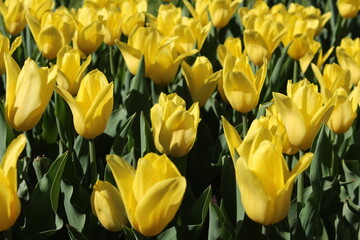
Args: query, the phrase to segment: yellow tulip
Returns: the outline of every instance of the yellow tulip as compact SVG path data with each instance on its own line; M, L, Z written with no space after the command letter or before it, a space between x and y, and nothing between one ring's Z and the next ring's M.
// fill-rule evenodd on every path
M120 194L118 190L110 183L105 181L97 180L95 185L93 187L93 191L91 195L91 205L93 214L97 217L102 225L108 230L114 232L120 231L127 223L127 219L125 210L123 202Z
M64 45L69 44L74 34L76 25L74 20L66 8L62 7L57 9L56 12L46 12L41 19L40 23L36 18L29 14L26 15L26 18L31 31L39 50L41 51L43 56L51 60L56 58L59 51Z
M335 93L337 96L334 109L327 123L327 124L332 131L339 134L345 133L352 125L357 115L357 111L358 105L356 97L354 96L357 90L355 88L350 95L346 90L342 88L335 89Z
M235 128L222 116L221 115L222 125L224 130L224 134L230 154L232 158L234 165L235 165L237 158L236 154L238 154L238 151L237 151L240 146L242 142L241 136L240 136Z
M51 12L55 5L55 4L54 0L24 0L24 5L28 13L35 18L40 22L43 16L46 12Z
M31 59L27 59L21 69L10 55L6 54L5 56L6 76L7 76L6 87L5 115L8 122L16 131L26 131L31 129L38 123L50 100L56 83L56 74L57 70L55 65L51 69L45 68L47 67L38 68L37 64Z
M85 54L88 55L95 51L99 48L103 41L104 37L104 28L101 17L98 13L96 8L88 4L77 10L77 13L75 18L77 21L77 30L74 37L74 45L79 49Z
M346 90L347 92L350 90L351 86L350 72L348 70L344 70L341 66L335 63L331 63L333 64L326 64L323 71L323 74L321 74L320 70L316 65L312 64L311 66L315 76L318 80L322 88L328 89L331 93L334 93L338 88L342 88Z
M314 139L322 124L327 122L334 108L334 104L335 98L330 99L324 106L321 94L318 92L318 88L316 85L312 84L306 79L305 79L297 83L293 84L289 80L287 87L287 96L279 93L273 93L273 95L276 107L280 115L286 129L291 144L299 149L304 150L310 148Z
M154 236L160 233L174 217L182 201L186 187L186 179L181 175L176 167L166 155L158 155L154 153L147 153L144 157L139 159L136 170L123 159L115 155L107 155L106 159L114 176L116 182L124 204L129 221L137 231L146 236Z
M6 151L2 159L0 166L0 220L0 232L4 231L8 229L13 226L18 217L20 213L21 206L19 198L17 194L18 187L17 180L17 164L18 158L24 148L26 144L26 139L25 135L21 134L15 139L11 142Z
M84 76L85 71L87 67L91 61L91 55L88 56L86 60L81 65L80 52L76 49L74 49L67 45L60 49L57 55L57 64L58 68L57 81L58 86L66 90L72 95L76 95L79 89L80 83Z
M64 98L69 105L73 114L73 118L75 129L77 133L87 139L93 139L102 133L105 129L113 108L113 82L109 83L103 73L96 69L86 74L81 82L78 93L75 99L72 96L68 91L59 86L55 88L56 92Z
M282 145L278 136L273 136L267 128L261 127L261 123L259 128L246 135L238 150L240 157L236 160L235 167L236 180L241 194L241 198L246 214L254 221L261 224L266 225L277 223L287 216L290 205L291 195L293 186L296 176L305 170L310 164L313 157L313 153L306 153L291 170L290 172L282 154Z
M224 44L220 44L217 49L217 56L220 63L224 68L224 66L225 58L228 52L235 57L240 58L243 54L242 50L242 46L240 38L229 37L225 40Z
M112 46L115 45L115 39L120 39L121 33L121 20L122 20L121 16L121 12L119 11L115 8L111 7L104 9L105 14L103 15L105 15L103 19L105 21L104 28L105 26L104 33L104 40L105 44Z
M245 55L240 58L236 58L228 53L225 59L224 74L223 85L224 93L232 108L239 112L246 113L250 111L256 107L258 103L260 95L261 90L265 81L267 65L266 60L260 69L254 75L248 60L247 56Z
M126 36L128 36L139 27L143 27L145 23L146 14L147 10L147 0L140 0L136 1L132 0L129 0L125 1L121 1L121 4L120 9L126 9L126 11L121 11L121 19L122 19L121 23L122 33Z
M191 67L184 61L182 64L182 73L185 77L186 82L192 98L193 102L199 102L200 107L204 106L206 102L211 95L214 91L216 87L219 78L222 72L220 71L213 73L211 62L205 57L197 57L194 63Z
M150 15L150 23L151 25L159 30L159 32L165 36L169 36L172 31L177 24L178 26L181 22L182 15L182 11L180 7L176 7L171 3L165 5L164 4L160 5L156 19L154 16Z
M17 35L22 32L26 25L25 10L25 8L22 0L5 0L5 2L1 1L0 2L0 11L3 17L5 25L6 30L12 35Z
M298 60L305 56L305 55L308 51L310 47L310 45L311 39L305 34L297 34L293 39L289 47L287 52L290 57L295 60Z
M5 72L5 67L4 56L7 54L12 55L15 50L20 46L22 41L20 36L16 38L12 44L10 48L10 40L6 37L4 35L0 34L0 75L4 74Z
M339 0L337 1L337 5L340 15L344 18L352 18L356 17L360 9L360 1L358 0Z
M349 70L352 84L357 85L360 80L360 38L352 39L348 37L346 37L341 40L340 47L339 45L336 49L336 53L337 59L342 68L346 70Z
M167 95L161 93L158 103L153 106L150 111L150 116L152 124L153 135L156 148L160 153L164 153L176 157L181 157L187 154L191 149L195 141L197 132L198 124L200 121L200 117L199 106L197 102L192 105L189 110L186 110L186 104L184 100L175 93Z
M130 72L134 75L137 73L142 56L144 56L145 66L145 76L150 78L155 84L163 86L169 84L174 79L181 61L186 57L195 53L198 50L195 50L185 53L179 55L173 45L175 38L163 37L157 29L153 27L140 27L130 35L127 44L119 41L115 41L120 50L124 58Z
M208 14L207 10L210 2L210 0L199 0L195 1L195 9L188 0L183 0L183 2L186 7L189 11L193 18L199 21L201 21L200 22L202 26L206 26L209 22Z
M232 16L235 12L238 6L242 1L243 0L233 0L235 1L229 0L211 0L208 8L212 23L215 27L219 29L225 27L229 22Z

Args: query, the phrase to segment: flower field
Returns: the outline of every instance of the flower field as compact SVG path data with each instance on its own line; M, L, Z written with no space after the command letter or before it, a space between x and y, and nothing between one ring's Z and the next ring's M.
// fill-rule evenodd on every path
M360 112L360 31L360 0L175 0L171 1L153 0L5 0L0 2L0 137L0 240L85 239L167 240L172 239L257 239L262 240L325 239L360 240L360 120L357 116Z

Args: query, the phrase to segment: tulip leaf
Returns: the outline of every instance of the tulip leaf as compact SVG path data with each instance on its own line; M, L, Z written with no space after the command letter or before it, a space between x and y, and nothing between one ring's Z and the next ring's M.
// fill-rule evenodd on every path
M285 81L287 81L287 74L288 73L284 72L290 70L284 67L285 63L291 60L288 56L287 52L289 47L289 45L285 47L281 49L281 54L279 58L276 61L275 67L271 68L272 69L269 73L270 79L269 77L272 88L266 88L269 90L270 89L270 95L268 96L272 96L271 92L275 91L279 91L282 86L283 86Z
M50 169L51 165L53 162L49 158L43 157L37 157L39 158L35 158L32 163L35 171L36 176L38 181L40 181L40 180L46 172Z
M68 157L68 153L66 152L57 159L52 165L48 171L35 187L29 206L24 212L26 224L24 230L24 234L30 238L28 239L46 239L57 231L63 227L63 221L57 213L60 190L60 184L63 173Z
M87 238L81 233L76 229L73 227L69 225L66 225L66 226L68 230L68 234L70 239L73 240L86 240L89 238Z
M360 191L360 164L358 160L348 160L342 162L344 172L346 181L350 182L346 186L349 195L351 200L359 199L359 195L358 194Z
M136 114L134 114L128 118L123 125L121 131L118 131L118 133L115 137L115 139L113 145L112 145L110 150L110 154L115 154L121 156L123 155L123 150L126 144L126 140L129 133L131 129L131 127L134 121Z
M126 121L126 111L123 109L115 109L111 114L109 119L105 130L104 133L114 138L120 130L122 123Z
M42 117L41 126L42 124L42 131L41 135L45 142L50 144L52 143L56 143L58 136L58 130L55 123L53 122L56 122L56 118L54 114L54 108L55 110L54 102L50 101Z
M209 225L208 240L223 239L231 239L234 237L235 233L232 226L229 222L227 218L222 211L218 206L212 203L210 203L209 210Z
M140 117L140 131L141 151L141 156L143 157L147 153L156 151L155 148L154 144L153 137L148 121L147 121L143 112L141 112Z
M65 100L59 95L56 92L54 93L55 97L55 109L56 123L58 130L59 135L62 142L65 143L68 148L72 148L74 143L73 140L75 136L75 131L73 123L73 116L71 111Z

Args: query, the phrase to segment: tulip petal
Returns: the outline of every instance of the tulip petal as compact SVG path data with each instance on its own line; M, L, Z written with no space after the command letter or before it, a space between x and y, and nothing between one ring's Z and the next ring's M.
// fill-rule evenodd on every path
M227 143L229 149L234 165L235 165L237 159L235 159L235 150L238 149L242 142L242 140L236 129L227 121L225 117L221 116L224 133Z
M120 157L116 155L107 155L106 160L112 172L123 201L127 214L129 220L132 225L136 225L135 219L132 219L134 209L136 204L133 193L133 184L135 176L135 169L128 163Z
M269 53L269 50L265 41L261 35L261 34L255 31L248 29L244 31L244 42L246 51L249 56L249 57L254 64L259 66L263 64L263 60L265 56L265 59Z
M273 93L274 101L275 99L275 104L277 108L285 127L289 137L290 143L296 147L301 148L303 143L303 139L304 139L307 133L307 128L305 120L302 114L291 98L282 94L278 93Z
M26 144L26 139L25 135L21 134L16 139L11 142L6 151L1 162L0 167L11 185L14 192L17 192L17 163L18 159Z
M174 217L181 203L186 187L186 181L184 177L177 177L158 182L152 186L146 193L136 207L135 216L139 221L139 230L143 235L148 236L153 236L159 234L167 225Z
M137 72L139 67L142 56L142 52L130 46L129 45L117 40L115 40L116 44L121 52L125 60L127 66L130 72L134 75L136 75Z
M5 57L6 75L6 100L5 102L6 116L8 120L13 118L14 111L13 110L12 112L15 101L16 91L17 80L21 70L17 63L15 61L10 55L6 54L5 53L4 59Z

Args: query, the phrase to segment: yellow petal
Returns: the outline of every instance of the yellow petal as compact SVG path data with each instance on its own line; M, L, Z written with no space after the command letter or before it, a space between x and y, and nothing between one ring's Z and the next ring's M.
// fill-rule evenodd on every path
M137 73L140 63L142 55L142 53L138 50L134 48L133 48L127 44L124 43L117 40L115 40L116 45L117 45L121 52L124 58L128 68L130 72L134 75Z
M236 129L224 118L226 117L221 116L224 133L227 143L229 150L234 164L234 166L236 161L235 156L235 150L238 149L242 142L242 140Z
M248 55L251 60L255 65L260 66L263 64L263 59L267 57L270 53L266 43L261 34L255 31L248 29L244 31L244 43L246 51Z

